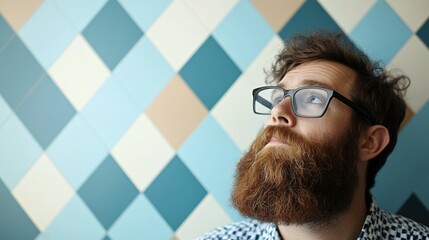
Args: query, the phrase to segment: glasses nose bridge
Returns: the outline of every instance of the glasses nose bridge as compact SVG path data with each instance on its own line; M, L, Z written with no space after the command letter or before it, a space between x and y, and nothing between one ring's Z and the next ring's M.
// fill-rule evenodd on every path
M290 98L291 103L295 102L294 101L293 97L294 99L294 96L295 90L293 90L283 89L283 97L282 101L286 99L287 97L291 97Z

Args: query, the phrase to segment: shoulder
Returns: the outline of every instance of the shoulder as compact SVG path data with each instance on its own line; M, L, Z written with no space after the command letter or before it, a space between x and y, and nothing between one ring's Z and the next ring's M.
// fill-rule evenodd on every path
M429 239L429 227L428 227L410 219L400 215L392 214L380 209L380 213L383 217L382 216L383 224L383 232L390 236L394 235L395 238L400 239Z
M225 226L219 227L201 236L198 240L203 240L214 239L218 240L225 239L231 240L248 239L277 239L278 237L275 225L271 223L262 223L258 221L254 220L247 220L244 221L233 223Z
M385 228L391 232L395 232L395 237L399 237L405 239L429 239L429 227L426 226L403 216L389 213L381 210L385 220L385 225L384 223Z
M392 239L403 240L407 239L418 240L429 239L429 227L425 226L405 217L387 212L382 209L378 207L374 199L372 199L371 206L364 224L360 235L358 239Z

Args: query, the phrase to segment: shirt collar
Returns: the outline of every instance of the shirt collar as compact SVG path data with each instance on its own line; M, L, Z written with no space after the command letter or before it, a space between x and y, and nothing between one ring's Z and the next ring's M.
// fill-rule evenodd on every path
M377 205L374 199L373 198L366 218L360 234L358 238L359 239L376 239L378 235L382 232L382 228L383 226L381 210Z

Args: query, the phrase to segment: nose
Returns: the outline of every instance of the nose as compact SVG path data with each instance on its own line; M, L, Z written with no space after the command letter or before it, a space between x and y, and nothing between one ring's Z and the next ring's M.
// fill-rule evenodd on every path
M266 125L282 125L286 126L291 127L295 126L296 122L296 117L293 111L292 106L291 97L289 96L284 99L271 110L271 115L268 119Z

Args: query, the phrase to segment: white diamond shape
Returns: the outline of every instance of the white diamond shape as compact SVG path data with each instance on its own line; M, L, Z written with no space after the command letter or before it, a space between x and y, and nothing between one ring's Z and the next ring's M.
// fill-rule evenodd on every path
M429 16L429 0L413 0L412 2L400 0L386 0L390 5L401 18L413 32L416 32L424 23Z
M188 8L185 4L180 1L173 1L163 13L150 28L147 33L148 38L151 39L154 44L177 72L181 68L199 47L205 40L208 37L209 33L200 21Z
M429 76L429 51L421 40L417 36L413 35L409 40L395 56L389 64L388 67L389 69L396 68L402 71L405 75L409 76L411 80L411 84L409 88L408 88L406 100L409 105L414 112L418 112L425 103L429 98L427 93L427 89L429 89L429 83L427 80L427 76Z
M254 84L265 84L266 75L266 71L270 71L271 67L275 60L276 55L282 50L284 46L281 38L277 35L275 35L259 54L256 58L251 64L245 72L251 79Z
M212 115L226 131L241 150L245 152L260 130L262 128L267 117L254 114L252 108L252 91L254 88L266 85L265 80L266 76L263 69L269 70L271 65L282 46L282 42L280 38L276 36L270 42L253 62L246 72L244 72L219 101L212 110Z
M73 105L77 110L81 110L83 107L96 91L104 82L111 73L98 56L82 36L80 35L74 39L74 40L49 70L50 75Z
M135 185L140 191L144 191L144 190L167 164L174 154L174 150L165 139L146 115L142 114L131 127L112 150L112 154L122 168L127 174Z
M41 232L44 231L49 224L72 197L74 193L73 189L66 181L48 157L44 153L41 157L21 180L13 190L12 193L19 203L23 208Z
M232 9L238 1L236 0L215 0L217 1L209 0L183 0L187 5L197 16L200 19L210 32L214 30L221 21Z
M367 13L373 6L376 2L376 0L356 1L351 0L347 1L327 0L319 0L319 2L329 14L343 30L344 32L349 33L356 25Z
M176 232L179 239L194 239L215 228L221 226L232 223L232 221L227 214L217 202L212 195L209 194L205 197L184 222Z
M226 131L238 147L243 151L247 149L255 138L257 134L263 126L266 118L266 116L258 115L254 114L252 108L252 90L257 87L263 84L253 84L247 74L243 73L239 78L218 102L211 112L213 116Z

